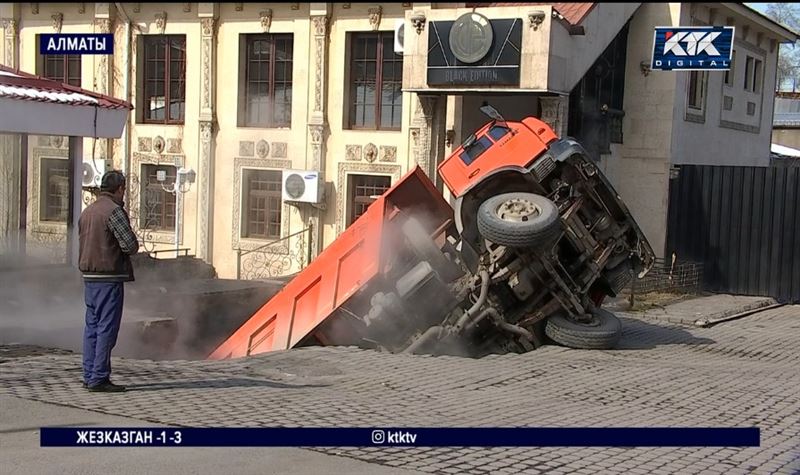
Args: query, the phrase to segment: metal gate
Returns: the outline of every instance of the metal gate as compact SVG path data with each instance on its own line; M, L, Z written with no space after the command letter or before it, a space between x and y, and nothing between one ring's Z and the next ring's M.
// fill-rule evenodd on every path
M684 165L679 168L678 176L670 180L667 247L667 257L676 252L678 259L698 261L704 264L703 284L706 290L747 295L770 296L782 302L800 302L800 189L800 168L710 166Z

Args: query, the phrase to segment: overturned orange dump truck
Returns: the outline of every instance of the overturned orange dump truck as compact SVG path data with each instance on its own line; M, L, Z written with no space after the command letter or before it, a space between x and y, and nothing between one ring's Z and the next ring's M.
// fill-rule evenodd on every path
M328 247L209 356L215 360L311 345L353 345L390 351L471 356L532 350L549 341L577 348L613 348L622 333L620 319L600 307L605 296L614 296L634 278L643 276L653 264L653 250L617 193L577 141L558 138L546 124L532 117L519 122L505 121L492 107L484 108L491 121L471 136L440 165L438 171L456 200L452 208L419 167L412 170L376 201Z

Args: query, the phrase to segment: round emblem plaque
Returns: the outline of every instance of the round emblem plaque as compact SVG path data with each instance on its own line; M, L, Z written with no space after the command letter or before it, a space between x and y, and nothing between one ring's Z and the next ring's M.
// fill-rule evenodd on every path
M493 39L493 32L489 19L480 14L472 12L461 16L453 23L449 37L450 47L457 60L467 64L475 63L484 58L489 51L491 47Z

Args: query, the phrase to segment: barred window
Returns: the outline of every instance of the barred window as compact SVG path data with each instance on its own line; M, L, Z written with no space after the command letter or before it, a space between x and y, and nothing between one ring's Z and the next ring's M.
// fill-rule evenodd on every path
M281 193L282 181L282 172L277 170L243 169L243 176L243 215L242 237L246 238L267 239L277 239L281 237L282 199Z
M391 177L387 176L373 175L361 175L353 174L348 176L348 181L347 185L348 193L348 217L347 224L348 226L357 220L377 198L391 187Z
M142 169L140 208L140 228L163 231L175 231L176 196L164 188L169 189L176 181L177 169L172 165L165 165L143 164ZM159 171L163 172L164 181L159 181Z
M66 159L50 158L41 158L41 174L40 179L41 183L40 196L40 221L44 221L62 223L66 223L69 203L69 161Z
M143 123L183 124L185 115L185 79L186 39L185 35L141 35L140 53L141 61L143 87L138 88L143 93L139 104L143 114Z
M293 34L248 34L241 35L240 58L239 126L280 127L291 127L293 49Z
M394 32L378 32L376 33L355 33L351 35L350 56L350 101L349 124L350 128L385 130L399 130L401 126L403 56L394 52Z

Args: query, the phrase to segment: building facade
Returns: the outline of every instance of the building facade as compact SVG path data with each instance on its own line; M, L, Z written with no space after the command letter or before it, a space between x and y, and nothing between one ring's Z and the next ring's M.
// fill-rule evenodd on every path
M149 250L162 250L182 247L213 264L220 277L261 277L290 273L331 243L374 199L417 164L443 189L435 174L436 166L486 119L478 109L486 101L512 120L534 115L550 123L559 134L578 137L598 159L659 253L664 252L669 176L674 165L693 163L768 165L778 44L797 37L741 4L689 3L608 4L470 3L289 3L263 4L241 3L12 3L0 5L0 60L7 65L130 101L135 107L122 140L83 139L84 162L109 159L129 176L128 201L133 223ZM63 166L67 156L63 137L30 137L25 170L12 178L28 187L28 202L17 211L25 215L27 239L44 244L66 233ZM731 72L665 72L649 70L654 25L736 25L734 66ZM113 56L41 56L37 47L40 33L109 32L115 36ZM495 37L478 68L452 61L454 22L468 12L490 22ZM318 204L284 202L282 198L282 169L319 171L324 182L324 199ZM176 194L169 190L180 168L194 170L196 181Z

